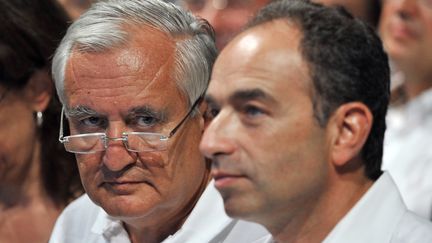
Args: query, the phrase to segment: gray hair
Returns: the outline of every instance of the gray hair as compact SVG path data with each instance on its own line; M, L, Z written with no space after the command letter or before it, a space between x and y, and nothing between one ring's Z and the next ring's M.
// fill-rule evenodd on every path
M66 106L66 101L64 86L66 66L72 52L101 52L127 44L129 36L134 34L125 31L125 26L139 26L144 25L155 28L171 36L176 41L175 65L173 77L181 91L188 97L189 106L204 93L208 85L213 64L217 56L217 52L214 42L214 32L211 26L205 20L194 17L191 13L173 4L158 0L107 0L98 2L70 26L54 55L52 69L53 76L60 101Z

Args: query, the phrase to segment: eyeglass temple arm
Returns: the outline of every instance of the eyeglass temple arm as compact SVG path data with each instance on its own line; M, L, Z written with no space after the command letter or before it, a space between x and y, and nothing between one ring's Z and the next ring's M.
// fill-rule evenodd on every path
M181 126L187 119L192 112L193 112L196 107L203 99L203 95L201 95L194 103L188 112L183 118L177 126L169 133L168 137L172 137Z
M59 140L60 142L64 142L63 135L64 135L63 132L63 124L64 110L64 106L62 106L61 115L60 121L59 136Z

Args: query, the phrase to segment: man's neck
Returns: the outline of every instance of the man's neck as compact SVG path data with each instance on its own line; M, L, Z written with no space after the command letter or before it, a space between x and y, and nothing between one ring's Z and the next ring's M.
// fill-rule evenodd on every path
M273 221L276 223L267 227L277 242L289 243L306 242L322 242L337 224L360 199L372 185L372 181L361 176L362 179L354 179L360 177L352 176L344 176L339 183L330 186L331 189L324 192L314 201L302 206L300 211L298 211L288 217L282 218L281 221Z
M198 189L189 202L185 203L183 208L173 216L169 218L165 219L152 217L152 222L146 222L142 224L139 219L130 221L124 224L132 243L157 243L161 242L171 235L173 235L180 229L195 206L211 179L209 172L205 175L201 185L200 185Z

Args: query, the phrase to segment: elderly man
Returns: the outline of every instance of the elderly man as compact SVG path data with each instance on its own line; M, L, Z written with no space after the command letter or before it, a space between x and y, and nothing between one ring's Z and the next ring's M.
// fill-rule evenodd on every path
M252 242L268 233L259 225L231 219L224 214L222 199L212 185L209 173L210 167L197 148L205 125L203 116L205 107L201 97L206 88L216 54L212 29L206 22L199 21L189 13L173 5L157 0L112 0L99 2L71 26L56 52L53 62L53 72L58 94L64 106L64 113L68 120L69 130L61 128L60 139L67 151L75 153L83 185L87 194L71 204L62 214L56 224L50 242Z
M212 171L216 187L222 195L227 213L231 216L261 223L270 231L277 242L377 242L432 242L432 226L429 222L414 215L407 210L391 177L380 171L386 113L389 97L389 70L386 56L379 39L370 27L341 10L328 8L302 0L288 0L273 3L262 10L245 31L235 38L222 52L215 64L206 98L213 120L206 129L200 147L203 153L213 160ZM264 238L263 242L272 241Z

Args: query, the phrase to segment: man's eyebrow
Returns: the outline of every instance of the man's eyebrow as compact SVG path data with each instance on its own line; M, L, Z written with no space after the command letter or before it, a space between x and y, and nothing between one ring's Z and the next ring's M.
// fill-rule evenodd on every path
M161 121L165 121L167 117L167 115L165 109L163 109L159 111L149 106L136 106L138 107L134 107L128 110L128 116L132 115L145 115L154 117L160 120Z
M255 88L253 89L248 89L235 91L229 98L229 101L232 103L243 102L253 100L259 100L267 102L275 103L277 101L267 93L262 90L262 89Z
M91 108L87 106L80 105L75 107L65 109L65 113L67 117L75 117L92 116L100 116L100 114Z

